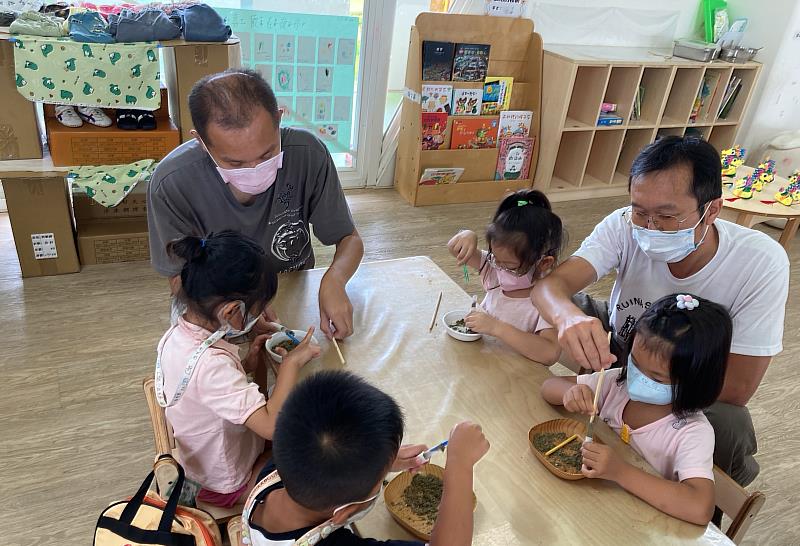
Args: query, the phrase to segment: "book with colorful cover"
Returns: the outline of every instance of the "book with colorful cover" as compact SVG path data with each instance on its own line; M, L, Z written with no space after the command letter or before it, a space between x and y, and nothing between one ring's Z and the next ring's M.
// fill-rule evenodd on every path
M447 129L448 115L445 113L431 113L425 112L421 114L422 136L422 150L430 150L447 149L448 145L448 134Z
M512 137L526 137L529 135L532 121L533 111L500 111L498 138L501 139Z
M465 117L453 118L451 133L450 149L471 149L492 148L497 146L497 133L499 122L497 117L482 117Z
M505 110L509 109L513 84L513 77L487 77L484 84L483 92L482 109L481 113L484 115L496 115Z
M490 45L461 43L456 45L453 62L452 81L483 81L487 73L489 59Z
M534 143L534 138L528 137L511 137L500 140L498 159L495 174L495 180L523 180L528 178Z
M455 47L455 44L451 42L423 41L422 48L422 79L426 81L436 81L451 80Z
M483 92L482 89L454 89L453 94L453 115L480 115L481 111L482 97Z
M620 125L623 123L623 119L619 116L615 114L611 113L600 113L598 117L597 126L607 126Z
M464 172L464 168L428 168L424 170L419 182L419 185L428 185L451 184L456 183L460 178Z
M427 112L451 113L451 104L453 87L449 85L422 85L421 101L422 111Z

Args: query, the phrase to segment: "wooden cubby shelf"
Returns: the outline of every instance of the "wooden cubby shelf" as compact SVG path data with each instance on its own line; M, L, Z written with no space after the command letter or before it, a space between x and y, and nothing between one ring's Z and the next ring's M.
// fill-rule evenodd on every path
M694 135L707 140L719 150L734 144L740 122L744 117L761 70L760 63L731 64L720 61L702 63L654 53L646 48L568 46L551 45L545 50L543 59L541 141L534 187L544 191L555 201L617 195L626 193L632 162L643 148L658 138L675 135ZM616 126L596 126L602 102L618 104L616 113L624 122ZM733 78L741 79L741 87L725 118L719 117L725 90ZM640 85L644 90L638 119L631 119ZM712 92L705 97L699 112L695 109L695 101L705 86Z
M511 181L495 181L494 176L499 152L499 148L421 150L421 105L407 97L402 101L401 124L395 171L395 187L405 200L414 206L499 200L507 191L532 187L541 143L541 99L543 46L541 36L533 31L533 22L529 19L433 13L421 13L411 30L405 87L419 94L423 84L451 85L455 89L483 89L483 82L437 81L422 81L422 43L429 40L457 43L490 44L487 76L508 76L514 78L509 110L528 110L533 112L530 134L534 141L529 178ZM447 167L464 168L464 173L456 184L419 186L420 177L426 168L443 168ZM576 188L580 183L582 171L575 182Z

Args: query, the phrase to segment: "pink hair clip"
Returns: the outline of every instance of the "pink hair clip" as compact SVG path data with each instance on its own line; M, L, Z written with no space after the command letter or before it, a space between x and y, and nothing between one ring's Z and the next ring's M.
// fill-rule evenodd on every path
M699 306L699 301L690 295L677 295L676 298L678 308L684 310L693 310Z

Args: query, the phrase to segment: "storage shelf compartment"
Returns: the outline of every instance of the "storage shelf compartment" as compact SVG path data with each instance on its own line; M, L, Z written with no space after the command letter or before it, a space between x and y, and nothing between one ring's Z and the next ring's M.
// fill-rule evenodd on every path
M486 148L484 149L455 149L425 150L420 152L420 175L428 168L465 168L464 172L458 183L464 182L493 180L499 152L498 148Z
M734 141L736 134L737 126L733 125L726 125L722 126L714 126L708 139L709 143L713 145L718 151L732 147L734 145Z
M606 66L579 66L576 73L569 105L565 127L575 127L577 123L590 128L595 126L600 107L609 77L610 67Z
M694 123L699 124L705 124L712 123L716 117L733 70L731 67L724 68L707 68L703 77L701 90L708 94L702 100L702 104L697 117Z
M465 182L461 179L455 184L446 184L431 186L418 186L417 205L422 206L455 203L490 202L498 201L508 192L531 187L531 180L502 181L488 180Z
M662 124L681 124L685 125L688 121L704 72L704 68L696 68L678 67L676 71L661 121Z
M685 131L685 127L674 127L670 128L661 128L657 130L656 139L661 138L665 136L682 136Z
M621 177L626 183L632 163L641 150L648 144L653 142L654 130L650 129L628 129L625 134L612 183L619 183Z
M641 100L641 112L639 120L630 120L631 126L642 125L654 125L658 122L661 111L664 104L669 86L672 76L672 67L666 67L661 68L655 67L647 67L643 70L641 79L638 87L643 87L643 97ZM633 96L635 101L636 95Z
M703 126L699 125L695 126L687 127L684 133L684 136L689 137L698 137L704 140L708 140L712 127L708 125Z
M554 167L553 177L550 184L550 188L559 189L577 188L582 180L592 141L593 131L578 131L576 132L566 132L562 134L558 153Z
M599 131L595 133L581 186L585 187L606 186L610 184L612 179L625 132L624 128L606 131Z
M629 120L642 70L642 67L612 67L604 96L603 102L618 104L615 114L621 117L624 123Z
M724 118L720 116L719 120L736 122L740 121L743 110L747 102L757 75L757 69L739 68L732 71L731 79L736 78L741 78L741 86L736 96L732 98L732 105Z

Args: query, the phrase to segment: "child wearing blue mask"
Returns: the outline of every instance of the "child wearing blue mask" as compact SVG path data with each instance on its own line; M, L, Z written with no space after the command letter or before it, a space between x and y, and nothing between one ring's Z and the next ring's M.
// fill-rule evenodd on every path
M232 507L252 488L259 469L265 464L265 440L272 439L277 415L284 401L297 381L299 370L321 351L312 341L313 326L299 346L283 357L271 397L267 400L262 392L266 387L248 381L247 374L265 377L264 358L266 335L256 336L244 361L239 358L238 347L225 339L248 333L277 289L277 276L269 267L264 251L252 240L236 232L224 231L204 238L186 237L169 245L168 252L184 261L181 273L181 289L177 297L187 310L161 339L158 348L155 377L157 401L164 409L178 448L178 457L189 479L200 486L197 499L222 507Z
M609 446L587 441L583 447L583 472L587 477L608 479L657 508L675 517L696 524L707 525L714 511L713 455L714 451L714 431L702 411L715 401L722 389L732 334L732 321L727 311L720 305L695 296L673 294L656 301L636 322L631 340L631 350L626 367L607 370L598 400L598 415L645 459L662 477L653 476L626 463ZM559 377L546 380L542 387L542 395L550 404L561 405L570 411L591 415L599 373L574 377Z
M565 237L561 219L553 212L549 201L544 194L536 190L521 190L504 197L486 231L488 250L478 251L478 236L470 230L459 231L448 243L448 249L457 260L459 266L469 267L478 271L486 294L479 308L472 311L465 319L466 326L475 332L496 337L527 358L549 366L555 363L560 355L556 329L546 322L532 302L530 296L534 284L554 268Z

